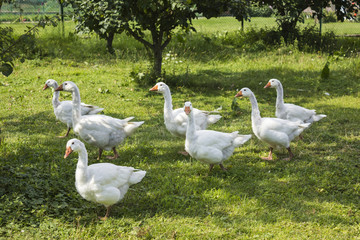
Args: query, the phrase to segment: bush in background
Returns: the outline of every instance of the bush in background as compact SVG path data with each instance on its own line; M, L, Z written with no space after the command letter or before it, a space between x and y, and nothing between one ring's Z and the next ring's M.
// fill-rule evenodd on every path
M337 17L335 13L336 12L330 11L324 11L323 13L323 17L322 19L323 23L337 22Z
M272 16L273 12L273 10L268 6L253 6L251 7L250 8L249 15L252 17L268 17Z

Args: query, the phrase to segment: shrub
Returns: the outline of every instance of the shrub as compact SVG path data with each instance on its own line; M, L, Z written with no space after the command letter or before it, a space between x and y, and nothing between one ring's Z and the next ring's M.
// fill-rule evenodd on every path
M337 17L335 12L331 11L324 11L323 13L323 17L322 19L323 23L337 22Z
M298 39L298 46L300 51L320 51L318 50L327 51L331 51L336 48L336 37L334 33L332 32L326 32L321 35L319 34L319 30L314 26L309 26L311 27L306 27L300 31Z
M258 6L254 7L250 7L250 16L253 17L269 17L273 14L273 10L268 6L263 6L259 7Z

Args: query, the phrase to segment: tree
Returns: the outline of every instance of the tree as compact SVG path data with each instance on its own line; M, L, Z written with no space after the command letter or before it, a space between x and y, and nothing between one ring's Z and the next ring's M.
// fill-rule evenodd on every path
M104 0L87 0L83 1L79 0L69 0L68 2L72 5L76 19L77 25L75 30L78 32L89 32L93 31L98 34L100 38L105 39L107 43L106 45L109 53L114 54L113 43L114 37L116 33L120 34L124 31L123 24L122 15L120 15L121 10L122 6L122 1Z
M332 3L335 5L337 17L342 20L346 17L349 17L353 10L355 5L351 3L355 2L357 1L347 0L331 0L333 1L325 0L252 0L260 5L267 5L272 7L277 17L277 21L278 25L283 37L286 42L291 43L296 37L298 30L296 27L298 22L304 21L302 13L306 8L310 7L318 17L320 20L322 17L322 11Z
M175 29L181 29L187 31L193 30L191 20L196 17L196 5L191 1L167 0L134 0L132 1L123 1L123 12L122 12L125 22L124 26L127 33L143 44L152 54L154 75L157 77L161 77L162 55L163 51L170 42L174 33ZM147 37L146 31L150 33L150 37Z
M10 3L14 1L12 0L0 0L0 11L2 6L4 3Z
M299 21L304 21L302 13L306 8L310 7L315 13L320 14L322 9L329 5L329 0L258 0L254 1L261 5L265 4L270 6L276 11L274 11L277 17L277 21L280 30L284 38L285 42L290 43L297 37L297 30L296 26Z
M244 28L244 21L248 20L249 22L250 20L250 11L251 1L249 0L231 0L229 6L230 12L237 20L241 22L242 28L243 30Z
M134 0L130 1L126 0L117 0L113 1L107 0L88 0L84 1L74 0L69 0L75 10L76 19L78 23L77 28L79 30L88 29L97 33L101 37L108 39L108 47L114 33L119 33L124 31L143 44L149 52L153 62L153 71L156 78L161 76L162 55L164 50L171 40L175 30L181 30L188 31L195 30L192 26L192 19L196 18L198 14L202 14L208 18L217 16L227 9L228 9L228 0Z

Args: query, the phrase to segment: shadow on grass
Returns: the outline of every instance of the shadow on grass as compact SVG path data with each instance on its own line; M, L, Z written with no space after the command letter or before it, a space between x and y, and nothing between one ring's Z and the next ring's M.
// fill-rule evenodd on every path
M329 113L337 111L331 105L319 106L328 117L315 124L304 134L306 138L303 142L294 142L296 153L299 157L293 162L276 161L272 162L263 162L258 157L260 150L262 154L268 148L254 139L255 146L245 144L241 151L224 163L230 170L224 173L217 168L208 176L208 166L200 163L193 159L180 156L176 153L183 145L183 140L177 139L165 132L161 114L142 128L119 149L120 159L113 163L138 167L149 172L142 182L132 187L125 199L114 207L111 217L120 218L125 215L137 220L158 215L170 216L202 217L213 216L216 220L223 218L232 221L243 222L251 218L264 223L271 223L285 218L278 213L284 212L287 219L300 222L317 222L328 226L339 223L355 224L351 215L342 214L352 209L354 213L359 210L357 205L360 194L357 186L359 182L358 151L359 140L350 138L345 135L347 125L356 130L355 118L349 118L345 115L335 116ZM1 225L5 225L15 220L27 224L39 223L39 219L49 216L57 218L63 218L70 223L74 222L77 215L94 216L94 208L98 215L103 215L104 208L93 203L89 203L78 195L74 187L74 174L77 156L67 160L62 159L67 141L75 135L60 140L55 137L67 129L63 123L54 126L56 117L49 118L50 110L18 119L16 115L0 118L8 134L39 135L38 139L34 138L25 138L11 146L5 139L1 146L2 155L1 184L4 188L2 199L4 203L4 212L9 218L2 218ZM212 89L203 94L209 97L219 94L219 88L224 89L224 95L244 86L252 88L258 95L258 101L264 104L274 104L275 91L267 91L262 88L268 79L263 80L260 86L258 79L277 71L273 69L264 72L251 71L228 73L208 70L189 76L191 80L189 87L173 95L186 94L189 90L200 92L205 89ZM287 85L286 91L289 96L298 94L297 88L307 84L294 82L292 86ZM293 74L294 71L282 69L282 73L273 77L280 78ZM98 150L87 145L89 157L94 159ZM248 216L243 218L236 216L237 208L243 208ZM301 72L295 72L297 80L304 74L317 76L316 72ZM317 91L310 91L303 94L309 96L309 102L316 97ZM348 108L347 111L355 116L360 114L358 109ZM83 217L85 223L95 221L91 217ZM332 205L339 212L331 212ZM346 209L341 212L339 204ZM358 136L358 131L353 130L354 134ZM214 80L207 77L215 75ZM348 86L357 86L357 82ZM143 105L151 104L150 100ZM317 88L323 84L317 83ZM114 112L113 117L119 116ZM229 96L230 102L233 96Z

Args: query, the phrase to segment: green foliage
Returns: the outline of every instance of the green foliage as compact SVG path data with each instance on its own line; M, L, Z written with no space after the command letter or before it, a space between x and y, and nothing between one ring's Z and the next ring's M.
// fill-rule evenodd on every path
M337 22L337 17L335 13L336 12L330 11L324 11L323 13L322 22L325 23L333 22Z
M329 31L324 33L320 36L319 31L315 26L308 26L310 27L306 27L300 31L298 38L297 36L299 50L304 51L318 51L331 52L335 50L337 45L337 41L336 36L333 32Z
M170 0L162 1L124 1L124 9L123 16L127 19L125 27L126 31L133 37L144 45L148 49L152 52L153 69L153 73L156 78L161 77L162 59L163 51L170 42L174 33L175 29L181 29L187 31L193 29L191 25L191 20L195 18L196 9L194 4L190 1L174 1ZM151 36L150 39L146 37L146 32L149 31Z
M251 6L249 15L252 17L269 17L273 15L274 13L273 9L268 6Z
M47 24L48 25L56 26L57 22L53 19L45 17L34 26L32 27L27 26L25 33L18 37L13 35L13 28L9 27L0 27L0 72L5 76L9 76L13 71L14 65L14 61L19 58L21 62L25 62L25 58L28 58L33 55L36 51L36 46L35 35L40 27L44 28Z
M19 37L15 37L13 34L13 29L9 27L3 27L5 28L0 27L0 51L1 49L0 58L0 70L3 75L8 76L13 72L14 63L13 63L15 59L19 58L23 59L21 61L23 62L25 57L29 55L30 52L34 50L35 42L33 29L29 28L29 30L23 35Z
M321 11L322 8L328 6L329 2L325 0L316 0L318 1L306 0L307 1L299 0L295 1L291 0L282 1L272 0L268 0L264 1L255 1L261 4L265 4L271 6L275 11L277 17L277 21L279 28L286 43L292 43L296 40L298 33L299 29L297 28L297 24L299 21L302 22L304 21L303 14L302 14L305 9L309 7L317 14Z
M346 19L352 19L354 18L353 14L356 10L357 13L359 9L359 5L358 1L349 1L337 0L333 0L332 2L335 6L335 10L337 17L337 18L339 21L343 21Z
M122 14L122 10L121 1L94 0L81 1L79 0L69 0L68 2L72 5L76 19L77 24L76 28L76 32L81 33L85 32L86 33L94 31L99 37L107 40L107 48L109 53L114 54L115 52L112 45L113 39L115 34L119 34L124 31Z

